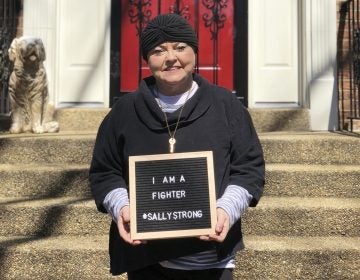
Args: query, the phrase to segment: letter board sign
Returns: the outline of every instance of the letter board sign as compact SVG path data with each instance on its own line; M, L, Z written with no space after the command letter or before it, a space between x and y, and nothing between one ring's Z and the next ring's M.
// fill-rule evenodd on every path
M216 204L213 160L212 151L196 152L138 156L129 156L129 174L131 234L131 239L151 239L206 235L215 233L216 215Z

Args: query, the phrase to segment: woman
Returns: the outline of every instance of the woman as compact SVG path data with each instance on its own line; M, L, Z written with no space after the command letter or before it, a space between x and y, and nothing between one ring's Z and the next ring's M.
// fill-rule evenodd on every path
M158 16L148 23L141 36L141 47L143 56L153 74L141 82L135 93L126 95L119 100L101 124L94 149L90 172L91 189L99 211L110 213L113 219L110 231L110 252L111 272L114 276L127 271L129 280L137 279L232 279L235 253L243 247L240 218L248 206L255 206L259 200L263 190L264 178L264 161L261 147L250 117L247 111L232 93L225 89L211 84L199 75L193 73L198 47L198 39L191 25L181 16L174 14L167 14ZM128 157L136 155L162 154L172 152L187 152L212 150L214 158L214 168L217 202L217 215L216 234L196 237L146 241L134 240L130 237L130 220L128 190Z

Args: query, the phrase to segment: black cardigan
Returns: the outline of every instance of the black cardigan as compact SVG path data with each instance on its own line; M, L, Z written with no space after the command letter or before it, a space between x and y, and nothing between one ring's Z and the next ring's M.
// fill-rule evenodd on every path
M221 197L228 185L238 185L246 189L253 197L250 206L255 206L262 195L264 183L264 162L262 148L248 112L234 94L223 88L211 84L199 75L194 75L194 79L200 87L195 94L186 104L183 110L176 135L176 152L187 152L213 150L216 193L217 198ZM99 211L106 212L102 204L106 195L112 190L119 187L128 188L128 157L135 155L164 154L168 152L169 145L168 141L169 137L163 114L152 94L149 87L155 83L154 77L150 77L141 82L137 91L121 98L105 118L99 129L94 149L90 170L90 180L92 193ZM243 248L240 219L232 227L223 243L207 242L194 238L185 238L161 240L150 240L146 245L134 246L125 243L120 237L115 223L111 223L109 244L111 267L111 273L115 275L128 271L141 268L159 261L187 255L213 248L217 250L219 260ZM167 115L169 124L173 131L180 109Z

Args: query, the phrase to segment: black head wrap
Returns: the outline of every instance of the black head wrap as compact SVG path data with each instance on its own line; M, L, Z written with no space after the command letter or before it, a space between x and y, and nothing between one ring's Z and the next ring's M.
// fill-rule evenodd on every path
M182 42L186 43L193 48L194 52L196 53L198 49L198 39L194 30L187 20L181 16L176 14L170 13L172 14L163 14L159 15L153 19L148 23L146 27L143 31L141 37L141 45L142 55L145 61L147 60L147 56L150 50L159 45L165 42Z

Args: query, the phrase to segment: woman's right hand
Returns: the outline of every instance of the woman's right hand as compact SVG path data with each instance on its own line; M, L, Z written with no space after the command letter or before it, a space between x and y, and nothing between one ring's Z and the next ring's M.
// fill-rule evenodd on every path
M146 243L146 241L136 240L131 239L130 232L130 208L127 204L127 206L122 207L119 213L117 226L118 226L119 233L121 237L122 237L124 241L132 245L138 245Z

